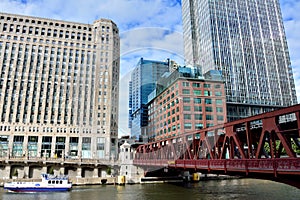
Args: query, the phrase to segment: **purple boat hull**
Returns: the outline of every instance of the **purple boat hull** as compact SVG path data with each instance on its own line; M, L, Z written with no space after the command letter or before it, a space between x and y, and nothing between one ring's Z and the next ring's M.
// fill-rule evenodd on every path
M71 188L45 188L41 187L37 188L30 187L26 188L16 188L4 187L4 189L5 189L12 192L63 192L71 190Z

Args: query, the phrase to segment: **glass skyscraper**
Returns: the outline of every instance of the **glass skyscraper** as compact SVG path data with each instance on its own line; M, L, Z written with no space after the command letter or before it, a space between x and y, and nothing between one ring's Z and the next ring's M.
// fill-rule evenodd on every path
M292 105L297 103L296 93L288 48L283 23L279 0L206 0L182 0L183 27L184 37L184 48L186 64L195 65L200 65L204 73L212 69L221 70L225 82L228 116L229 121L286 106Z
M146 136L146 127L148 123L148 109L147 105L148 101L148 97L156 88L156 82L164 73L169 71L169 60L165 62L159 61L145 60L141 58L131 74L131 79L129 83L129 127L131 130L131 137L138 139L141 139L143 135Z

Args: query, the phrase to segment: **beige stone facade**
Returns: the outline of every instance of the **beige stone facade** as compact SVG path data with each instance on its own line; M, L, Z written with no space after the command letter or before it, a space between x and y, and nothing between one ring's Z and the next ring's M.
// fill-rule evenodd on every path
M118 28L115 23L107 19L100 19L91 24L86 24L34 17L0 13L0 150L0 157L45 157L58 158L62 157L90 159L98 159L109 160L117 157L117 153L119 85L120 47Z

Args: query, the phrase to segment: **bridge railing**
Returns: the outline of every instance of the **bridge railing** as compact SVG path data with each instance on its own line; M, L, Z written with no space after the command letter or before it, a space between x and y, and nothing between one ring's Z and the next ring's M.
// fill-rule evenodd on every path
M225 173L230 172L245 172L246 174L251 173L273 173L276 177L278 173L279 174L283 174L300 175L300 158L277 158L273 159L239 159L241 160L234 159L230 159L210 160L206 159L200 160L143 160L135 160L134 163L136 165L151 166L157 166L174 168L193 169L195 170L213 172L221 171Z
M19 156L21 157L0 157L0 162L5 163L19 162L19 163L38 162L47 163L72 164L74 165L79 164L88 164L107 165L119 165L119 161L118 160L110 159L112 160L98 159L78 158L56 158L36 157L25 157Z

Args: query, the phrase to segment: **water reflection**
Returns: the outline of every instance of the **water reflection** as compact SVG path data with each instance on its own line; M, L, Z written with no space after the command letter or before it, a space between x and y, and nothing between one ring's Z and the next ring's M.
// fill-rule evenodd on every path
M258 199L269 200L286 200L300 200L300 190L290 186L274 182L261 180L249 179L237 179L236 180L202 181L197 183L157 184L143 184L119 186L113 185L80 186L75 186L70 192L54 193L25 193L21 194L17 193L8 193L1 188L0 189L0 199L7 200L61 200L141 200L188 200L190 199L195 200L199 199L210 200L220 199L229 200L237 199L248 200Z
M61 200L59 199L67 200L71 199L71 194L70 192L52 193L19 193L3 192L2 197L1 199L6 200L44 200Z

